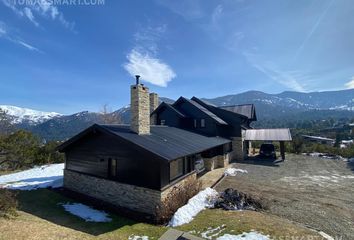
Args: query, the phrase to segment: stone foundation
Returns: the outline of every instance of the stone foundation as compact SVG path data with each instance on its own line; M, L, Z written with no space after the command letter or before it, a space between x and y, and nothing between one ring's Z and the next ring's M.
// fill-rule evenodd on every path
M230 161L230 155L228 152L227 154L221 155L218 156L217 161L217 167L222 168L227 167L229 165Z
M206 171L210 171L214 170L217 166L217 162L218 156L214 156L216 157L208 158L203 158L204 162L204 166L206 170Z
M204 158L204 164L205 168L207 171L211 171L217 168L221 168L226 167L229 165L230 161L230 155L228 152L227 154L221 155L216 156L211 158Z
M193 183L197 184L197 180L196 173L192 173L183 179L169 186L165 189L161 191L140 187L100 178L91 176L73 171L64 169L64 188L108 203L119 208L125 208L133 211L151 215L156 217L157 212L156 211L159 206L161 206L162 201L165 201L171 192L176 190L185 188L187 184Z

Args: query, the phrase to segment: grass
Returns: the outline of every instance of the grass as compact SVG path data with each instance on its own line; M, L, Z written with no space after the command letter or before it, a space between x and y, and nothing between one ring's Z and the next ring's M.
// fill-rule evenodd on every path
M128 239L130 235L141 236L146 235L153 239L158 239L168 228L164 226L158 226L144 223L140 223L114 214L109 214L113 221L105 223L97 223L87 222L65 211L59 203L76 202L56 192L44 189L34 191L19 191L17 196L19 204L19 213L18 217L11 219L0 219L0 239L108 239ZM202 212L190 223L177 228L184 231L194 231L194 234L199 235L210 227L214 228L223 224L227 225L222 233L238 234L254 230L277 237L286 235L297 236L313 235L313 232L303 227L294 224L284 219L263 213L249 211L233 212L213 209Z

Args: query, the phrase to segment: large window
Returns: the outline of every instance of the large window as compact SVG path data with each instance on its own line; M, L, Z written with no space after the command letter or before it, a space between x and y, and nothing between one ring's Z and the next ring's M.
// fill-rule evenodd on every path
M184 171L184 159L183 158L175 160L170 163L170 180L173 180L183 175Z

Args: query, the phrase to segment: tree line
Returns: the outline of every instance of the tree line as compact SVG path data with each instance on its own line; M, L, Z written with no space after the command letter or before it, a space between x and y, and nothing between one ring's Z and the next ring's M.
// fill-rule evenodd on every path
M63 162L64 158L63 154L56 152L56 147L61 143L54 141L47 142L43 141L38 137L28 131L16 129L11 123L11 118L6 113L6 112L0 109L0 171L5 171L29 168L38 165Z

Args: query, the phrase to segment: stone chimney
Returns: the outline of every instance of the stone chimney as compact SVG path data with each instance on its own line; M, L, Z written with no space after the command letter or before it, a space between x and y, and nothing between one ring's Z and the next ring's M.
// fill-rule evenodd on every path
M157 124L156 115L156 114L153 116L151 116L151 113L158 107L159 103L159 99L158 94L154 93L150 93L150 122L151 125L155 125Z
M140 135L146 134L150 134L150 108L149 93L149 89L139 82L140 75L136 75L136 84L131 86L131 125L130 127L132 131Z

